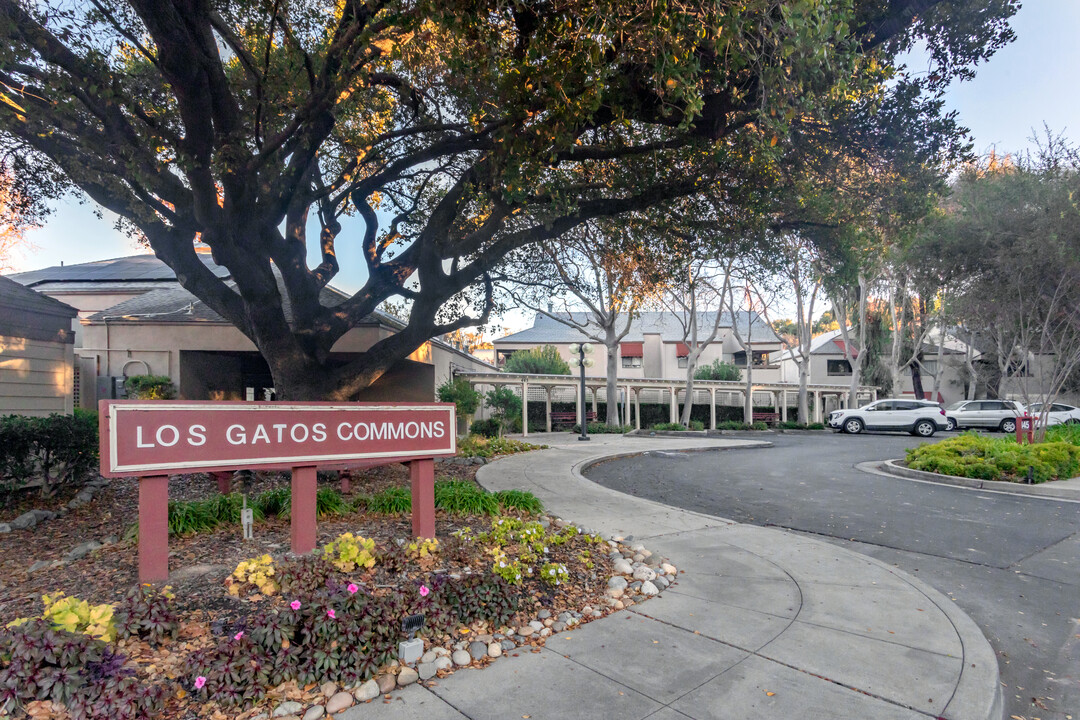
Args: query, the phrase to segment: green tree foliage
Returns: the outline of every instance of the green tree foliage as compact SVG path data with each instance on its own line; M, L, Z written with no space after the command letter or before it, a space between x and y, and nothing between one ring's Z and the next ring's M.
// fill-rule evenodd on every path
M504 367L505 372L516 373L567 375L571 374L569 365L559 354L558 350L554 346L547 345L513 353L507 360Z
M456 406L457 414L463 417L473 416L479 406L481 395L465 378L454 378L443 383L437 390L438 397L441 402L453 402Z
M733 364L716 359L710 364L701 366L697 368L694 375L695 379L707 380L726 381L732 382L741 380L741 371Z
M1048 133L1036 153L1004 157L994 156L966 167L957 179L953 193L906 251L907 268L920 286L952 289L948 300L954 313L997 365L990 391L999 393L1003 387L993 387L1012 375L1017 375L1012 392L1045 396L1048 403L1080 368L1080 184L1080 148Z
M522 407L522 400L509 388L504 386L487 392L485 396L485 402L492 411L494 418L499 421L500 433L506 431L514 420L521 417Z
M881 162L859 170L874 177L962 150L957 127L935 94L1013 37L1007 23L1020 0L922 0L918 2L787 0L694 0L674 5L648 5L622 0L542 2L490 0L321 0L267 3L262 0L96 0L90 3L0 1L0 156L9 157L20 194L36 201L76 188L141 236L191 293L242 331L266 358L281 398L348 399L434 336L486 322L493 307L492 270L507 253L555 238L590 220L630 215L658 221L673 206L705 194L732 218L780 177L812 178L788 195L807 209L840 168L837 158L872 157ZM392 297L409 301L406 325L345 364L330 356L334 344ZM367 281L345 301L322 292L342 262L359 264ZM895 59L917 44L927 49L931 71L907 75ZM193 248L197 238L211 246L214 260L231 271L229 283L208 270ZM856 195L836 190L820 201L828 211ZM308 266L309 244L321 261Z

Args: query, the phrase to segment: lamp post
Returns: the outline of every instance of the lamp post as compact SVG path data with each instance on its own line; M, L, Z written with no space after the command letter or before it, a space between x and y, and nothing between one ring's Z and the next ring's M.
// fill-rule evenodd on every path
M592 345L588 343L574 343L569 346L569 351L573 354L579 355L574 364L580 367L580 406L581 408L579 420L581 433L578 439L580 441L590 441L587 432L587 414L585 408L585 397L586 391L585 368L593 366L593 359L585 357L592 352Z

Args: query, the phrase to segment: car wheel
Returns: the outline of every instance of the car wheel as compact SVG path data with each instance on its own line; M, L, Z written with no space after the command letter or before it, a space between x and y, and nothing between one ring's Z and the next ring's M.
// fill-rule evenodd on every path
M947 431L955 431L957 428L957 424L955 419L950 417L951 418L947 418Z
M1014 433L1016 430L1016 424L1015 419L1008 418L1001 421L999 428L1000 431L1006 433Z
M858 418L851 418L844 421L843 428L846 433L854 434L858 434L862 432L864 428L863 422Z
M922 437L930 438L936 433L936 426L931 420L921 420L916 422L913 428L912 434Z

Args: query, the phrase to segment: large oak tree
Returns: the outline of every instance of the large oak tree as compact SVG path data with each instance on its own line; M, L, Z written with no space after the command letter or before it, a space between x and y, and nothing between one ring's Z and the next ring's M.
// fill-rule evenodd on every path
M246 334L267 360L282 398L350 398L431 336L483 322L492 308L490 273L508 252L558 236L589 220L652 208L738 183L743 166L778 161L799 128L811 131L873 114L874 109L897 98L927 126L926 143L948 142L938 105L922 101L1011 39L1007 23L1019 0L689 0L684 2L545 0L82 0L75 2L0 0L0 151L24 163L17 178L28 197L56 197L57 185L37 180L58 175L141 234L182 285ZM412 301L407 326L346 365L335 364L329 352L337 341L384 301L395 296ZM343 262L364 264L367 282L348 301L329 308L318 299ZM908 81L898 78L894 58L917 42L928 48L933 71ZM194 251L200 238L233 276L227 285L206 269ZM318 266L306 263L309 242L322 250Z

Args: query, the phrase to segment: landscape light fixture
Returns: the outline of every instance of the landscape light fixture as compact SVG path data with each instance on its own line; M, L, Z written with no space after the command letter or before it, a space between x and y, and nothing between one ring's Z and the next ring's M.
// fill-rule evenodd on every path
M586 383L585 378L585 368L593 366L594 362L591 358L584 357L588 354L591 354L593 348L590 343L574 343L569 346L570 353L578 356L574 364L580 368L580 414L579 421L581 434L578 439L580 441L590 441L587 432L587 416L585 408Z

